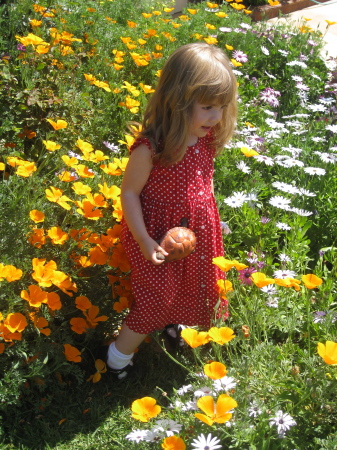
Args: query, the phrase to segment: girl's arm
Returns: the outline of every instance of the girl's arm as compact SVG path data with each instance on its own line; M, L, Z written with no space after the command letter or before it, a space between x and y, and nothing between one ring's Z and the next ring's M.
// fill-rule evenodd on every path
M140 199L140 194L148 179L153 166L151 154L148 147L142 144L131 153L125 172L121 188L121 201L124 218L134 238L139 245L145 259L152 261L153 264L158 265L164 261L156 259L156 252L160 252L166 256L167 252L159 246L157 242L151 238L147 232L144 221L143 216Z

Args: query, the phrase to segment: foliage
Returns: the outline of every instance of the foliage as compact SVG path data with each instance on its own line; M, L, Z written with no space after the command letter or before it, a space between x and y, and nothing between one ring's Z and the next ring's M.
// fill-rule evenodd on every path
M4 446L20 442L27 448L36 448L36 435L43 448L98 448L94 427L101 427L100 448L122 448L130 445L135 422L131 415L131 404L141 398L154 398L162 410L157 418L146 416L150 422L163 418L180 422L179 436L189 445L201 434L213 433L225 448L335 448L336 401L334 396L337 374L317 353L317 343L336 342L336 123L336 64L321 57L322 40L320 34L306 26L269 27L268 23L251 24L249 11L241 2L191 3L179 17L171 17L172 6L149 2L107 0L102 2L48 1L36 4L26 0L1 4L0 71L0 202L1 212L0 233L0 405ZM230 56L238 81L240 113L236 135L215 163L215 192L225 233L226 257L239 260L226 269L228 282L221 293L230 300L230 318L225 324L235 332L219 331L227 343L216 343L216 331L202 334L203 346L194 343L175 356L159 353L157 344L145 344L135 359L144 368L128 382L122 394L95 359L96 347L114 338L132 300L129 278L129 266L120 242L122 212L119 197L121 179L127 162L128 148L134 139L128 129L129 122L139 122L165 59L177 46L198 40L218 45ZM215 392L216 380L199 376L205 364L216 360L227 373L226 384ZM218 414L213 418L208 409L211 400L205 399L200 421L191 408L197 408L195 397L200 390L213 393ZM284 437L271 422L280 411L291 417ZM308 287L304 274L315 274L324 281L320 285ZM223 404L235 404L223 394L232 396L238 406L230 413ZM154 448L150 440L140 439L137 448ZM151 434L154 443L162 442L166 435L161 432ZM21 436L20 425L37 421L36 430L27 427ZM63 440L71 440L76 431L81 435L71 444ZM274 281L263 288L260 282L267 279ZM220 328L225 325L218 316L216 323ZM152 430L147 422L141 430ZM187 381L192 387L180 388Z

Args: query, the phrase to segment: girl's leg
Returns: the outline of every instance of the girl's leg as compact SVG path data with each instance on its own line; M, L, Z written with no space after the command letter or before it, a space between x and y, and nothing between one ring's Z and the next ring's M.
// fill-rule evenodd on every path
M120 332L116 340L109 346L107 356L107 365L114 370L118 370L122 369L130 364L135 350L145 338L148 335L144 334L140 334L133 331L125 324L123 324Z
M142 334L132 331L124 322L115 343L117 350L124 354L130 354L134 352L134 351L143 341L146 338L147 334Z

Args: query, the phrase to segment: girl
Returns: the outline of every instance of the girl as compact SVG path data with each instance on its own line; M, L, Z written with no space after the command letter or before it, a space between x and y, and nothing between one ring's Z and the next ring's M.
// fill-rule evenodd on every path
M108 348L106 356L107 367L121 379L127 374L128 366L132 365L133 352L149 333L163 328L169 324L179 324L209 327L219 295L216 281L223 278L222 272L212 263L212 258L223 255L222 235L219 217L213 193L213 159L223 148L233 133L236 120L237 84L227 57L219 48L203 43L191 43L178 48L169 58L163 68L158 85L146 109L141 131L130 150L130 156L121 188L121 198L124 217L123 221L122 242L131 264L131 278L134 302L117 338ZM167 230L180 225L181 218L188 218L188 226L196 233L197 243L195 252L182 260L165 263L156 256L157 252L167 255L157 242Z

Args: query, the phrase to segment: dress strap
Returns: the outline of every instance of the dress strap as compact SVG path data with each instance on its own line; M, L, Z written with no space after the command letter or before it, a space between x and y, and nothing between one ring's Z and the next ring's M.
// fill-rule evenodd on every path
M131 146L129 150L130 154L139 146L142 144L145 144L149 149L151 151L151 155L154 156L154 151L149 140L150 139L148 139L144 137L139 137L141 138L137 138L133 144Z

